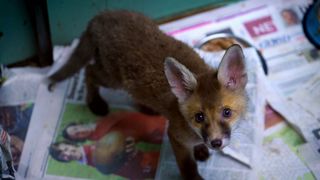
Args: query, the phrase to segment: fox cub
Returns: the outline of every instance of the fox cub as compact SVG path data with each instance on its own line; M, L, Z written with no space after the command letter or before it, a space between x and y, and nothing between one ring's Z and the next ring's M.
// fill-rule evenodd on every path
M149 108L165 116L169 120L168 135L183 179L202 179L198 172L196 160L205 161L209 156L208 148L215 149L220 149L227 145L230 138L231 127L234 123L245 110L246 103L245 90L247 79L243 53L240 46L234 45L227 50L218 68L214 69L208 66L190 47L160 31L155 23L141 14L125 11L107 11L98 15L91 20L77 47L67 63L55 73L48 78L52 83L59 82L69 77L85 66L86 76L87 95L86 99L88 107L96 114L103 115L108 113L108 105L101 97L98 90L99 86L125 90L132 96L136 103Z

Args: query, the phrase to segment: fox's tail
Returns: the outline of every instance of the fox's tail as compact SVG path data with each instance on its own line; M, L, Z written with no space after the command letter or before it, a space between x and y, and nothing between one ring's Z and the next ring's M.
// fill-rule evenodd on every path
M90 36L86 31L82 36L78 45L74 51L71 56L67 61L61 68L51 75L49 76L49 80L54 83L55 82L63 81L64 80L76 73L84 66L90 61L94 54L94 45Z

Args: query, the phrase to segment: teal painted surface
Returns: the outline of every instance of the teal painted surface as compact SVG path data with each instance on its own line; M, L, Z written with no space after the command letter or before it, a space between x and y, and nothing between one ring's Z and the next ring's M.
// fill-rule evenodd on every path
M197 8L202 7L204 7L210 5L224 5L229 3L233 1L235 2L235 0L160 0L162 1L150 0L106 0L106 5L107 9L128 9L141 12L150 17L154 19L157 19L170 16L176 14Z
M99 12L105 10L105 0L47 0L50 26L51 30L52 42L54 44L67 44L71 42L74 38L79 37L84 30L86 26L88 21L95 15Z
M238 1L236 0L229 0L227 1L219 0L164 0L160 1L154 0L47 0L50 26L52 39L52 44L69 44L74 38L79 37L84 30L88 22L93 16L102 11L108 9L127 9L141 12L154 19L158 19L181 13L193 9L210 5L224 5L228 3ZM3 36L0 39L0 63L5 64L13 63L31 56L36 53L35 42L34 36L24 0L0 0L0 32L3 32Z
M35 42L35 36L34 36L31 23L24 0L0 0L0 31L2 35L0 37L0 64L7 64L15 62L31 56L35 53L36 49Z

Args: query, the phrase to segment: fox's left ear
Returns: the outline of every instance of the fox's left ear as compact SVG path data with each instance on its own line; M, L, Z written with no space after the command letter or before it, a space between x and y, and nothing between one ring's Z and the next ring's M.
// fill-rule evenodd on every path
M235 44L236 45L233 45L227 49L225 54L223 57L218 69L218 79L220 83L229 89L233 90L241 88L243 89L245 86L247 82L247 77L244 58L243 52L241 47L240 46Z
M190 97L197 85L197 81L195 77L192 72L183 65L174 59L175 58L168 57L165 59L164 68L165 74L169 84L173 93L178 99L179 102L183 102Z

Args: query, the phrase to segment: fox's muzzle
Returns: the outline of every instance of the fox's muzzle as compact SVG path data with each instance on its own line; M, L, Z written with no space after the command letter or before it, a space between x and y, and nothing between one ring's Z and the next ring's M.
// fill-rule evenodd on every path
M201 135L205 144L210 148L213 149L221 149L229 144L231 134L231 130L228 124L223 122L220 122L218 128L220 129L209 127L208 125L204 126L201 130ZM216 133L213 131L219 132L221 133ZM217 130L214 130L215 129ZM210 133L211 132L213 133Z

